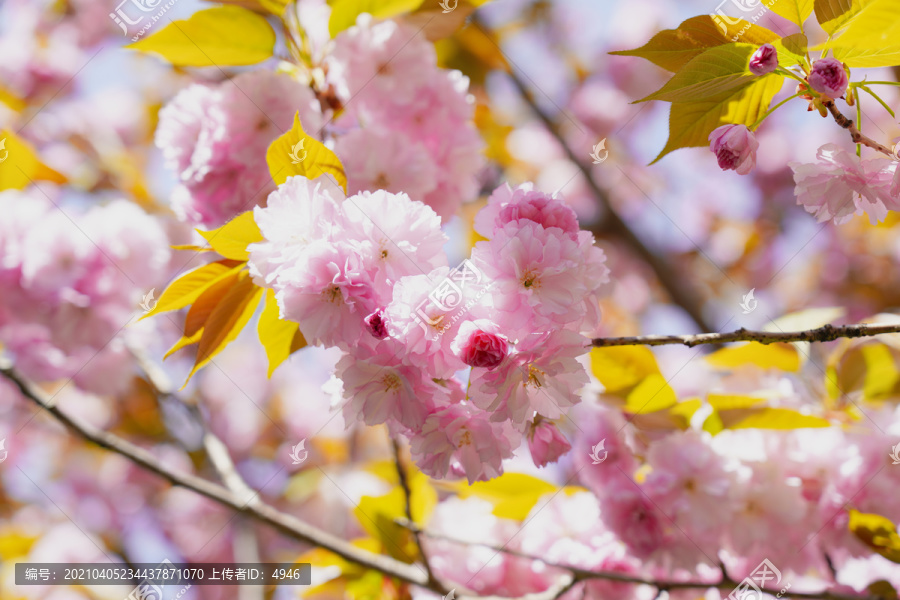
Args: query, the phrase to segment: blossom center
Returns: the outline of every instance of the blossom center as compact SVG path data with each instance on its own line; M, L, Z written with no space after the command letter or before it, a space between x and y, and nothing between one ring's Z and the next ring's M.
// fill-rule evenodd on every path
M401 381L399 376L395 373L388 373L381 379L381 383L385 386L385 392L389 392L397 390L401 387Z
M323 290L322 294L327 302L339 305L343 304L343 296L340 287L336 286L331 286Z
M532 386L536 388L539 388L543 386L543 380L546 374L546 373L532 364L528 365L528 374L524 383L525 387Z

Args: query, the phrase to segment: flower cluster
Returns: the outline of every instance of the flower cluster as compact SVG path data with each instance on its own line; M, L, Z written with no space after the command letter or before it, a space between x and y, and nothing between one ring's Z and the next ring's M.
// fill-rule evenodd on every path
M603 251L593 245L593 235L579 230L575 213L563 202L526 186L498 188L476 219L476 230L488 239L477 244L470 259L451 271L447 265L440 219L432 209L402 193L364 192L342 199L329 181L291 177L268 198L267 206L255 209L255 218L266 241L250 246L250 269L258 284L275 289L282 317L297 322L308 342L341 348L345 354L336 367L343 386L345 420L372 425L386 423L393 433L408 436L419 467L434 477L466 475L470 482L502 474L502 459L510 457L527 433L536 464L547 464L569 447L551 420L560 418L579 401L578 391L589 379L577 357L587 352L587 335L598 328L600 287L609 279Z
M170 253L166 234L157 222L132 203L122 200L91 209L85 215L71 216L57 208L42 194L7 191L0 194L0 210L4 215L0 232L0 342L15 358L16 367L25 375L39 381L73 378L80 387L99 393L109 393L129 384L131 358L118 334L134 317L140 296L138 292L159 284L167 269Z
M296 112L306 133L325 140L333 137L335 150L346 168L351 193L382 190L404 193L431 206L445 221L454 215L462 202L477 196L478 175L483 165L482 141L472 122L474 105L468 93L469 80L460 73L437 68L434 46L416 30L392 21L374 23L369 15L361 16L358 24L335 37L332 52L324 58L329 101L342 107L335 122L328 120L332 108L323 109L317 93L288 74L262 70L244 73L217 85L194 84L182 91L161 110L155 145L162 149L167 165L178 174L179 183L172 195L172 205L181 220L215 226L263 201L274 188L266 162L267 146L291 127Z

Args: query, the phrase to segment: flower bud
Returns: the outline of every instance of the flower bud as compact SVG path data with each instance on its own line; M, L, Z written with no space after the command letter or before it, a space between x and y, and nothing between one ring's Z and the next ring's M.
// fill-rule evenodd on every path
M452 345L453 350L465 364L473 367L494 368L501 364L508 354L509 350L509 344L506 337L498 333L495 325L489 321L482 320L471 322L466 322L461 325L459 332Z
M744 176L754 168L758 143L753 133L744 125L731 124L722 126L714 130L709 136L710 150L716 154L719 167L724 170L733 170Z
M383 310L378 309L364 319L364 323L367 330L372 336L378 339L384 339L388 337L387 324Z
M759 47L752 55L749 64L749 69L754 75L761 76L772 72L778 67L778 60L777 51L773 45L768 43Z
M555 462L564 454L571 450L571 446L567 440L553 423L543 419L539 416L533 425L531 425L527 436L528 444L534 464L538 467L542 467L551 462Z
M843 64L835 58L826 58L815 61L811 71L807 79L811 88L822 95L833 99L841 97L847 89L849 82L849 78L846 70Z

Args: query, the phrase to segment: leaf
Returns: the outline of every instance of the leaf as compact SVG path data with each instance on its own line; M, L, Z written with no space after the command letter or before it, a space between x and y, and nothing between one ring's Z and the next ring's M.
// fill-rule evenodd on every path
M885 558L895 563L900 563L900 537L893 522L882 516L870 513L863 513L850 508L848 528L861 541L870 548Z
M624 410L633 414L640 414L651 413L667 409L677 404L677 396L661 374L655 373L648 376L629 393Z
M852 68L870 68L896 66L900 64L900 46L896 45L884 45L877 48L868 48L864 49L839 47L833 48L834 57L843 62Z
M791 409L766 407L759 409L742 409L722 411L716 411L725 429L745 429L749 428L781 430L789 430L801 428L819 428L830 427L831 423L826 419L815 416L803 414Z
M201 337L203 332L202 326L197 332L190 336L184 335L166 352L163 358L164 360L183 348L198 343Z
M753 44L733 43L707 49L701 54L692 59L680 70L658 91L638 101L661 100L675 103L682 102L696 102L706 100L728 91L743 87L760 78L750 72L748 67L750 58L757 48Z
M593 348L590 353L591 371L605 388L607 393L613 393L631 388L636 385L650 375L660 373L654 354L647 348L642 346L612 346Z
M787 314L780 317L774 320L763 328L766 331L776 332L787 331L799 331L821 327L842 318L846 314L846 310L841 307L818 307Z
M329 31L332 38L336 36L341 32L355 25L357 18L360 14L367 13L378 19L385 19L413 11L420 7L424 0L336 0L332 3L329 24Z
M292 129L275 140L268 148L266 157L272 179L279 185L284 183L289 176L299 175L313 180L323 174L332 175L346 194L347 186L347 180L343 165L337 155L318 140L308 135L303 129L297 112ZM292 157L293 149L302 141L306 155L298 161Z
M765 113L774 97L782 87L783 77L771 74L752 81L746 86L700 102L678 103L672 105L669 120L669 138L664 148L651 164L655 163L669 153L680 148L703 146L709 146L708 136L713 130L722 125L730 123L752 125Z
M217 306L238 281L241 277L242 270L237 270L224 277L219 279L205 289L192 304L186 315L183 330L185 336L192 337L204 327L207 321Z
M31 145L10 131L0 128L0 191L8 189L22 190L31 185L34 180L45 180L60 184L66 183L67 179L64 175L45 165L40 159Z
M721 19L714 20L712 15L702 15L685 20L675 29L665 30L656 34L642 47L630 50L609 52L614 55L641 57L669 71L677 72L691 60L709 48L731 43L733 37L737 35L747 26L740 38L742 42L757 46L774 41L779 37L774 32L740 19L733 24Z
M264 309L260 316L258 324L258 331L259 339L265 350L268 361L268 371L267 376L271 377L276 368L294 352L306 345L305 339L300 331L297 323L281 319L278 305L275 296L275 291L267 288Z
M778 54L778 62L780 66L788 67L796 65L805 65L808 48L808 39L803 33L796 33L776 40L773 44Z
M199 267L180 276L165 289L154 308L141 318L153 316L163 312L180 309L192 304L201 294L217 281L242 269L245 263L232 260L220 260Z
M783 371L795 372L799 370L801 365L799 353L792 345L779 343L775 344L764 345L757 342L750 342L745 344L724 348L707 356L706 360L714 367L725 369L732 369L741 367L745 365L754 365L763 369L779 369Z
M748 396L734 395L723 395L710 393L707 397L708 403L716 410L729 410L751 408L758 404L766 401L766 398L761 398Z
M224 225L214 230L208 232L197 230L200 235L206 240L215 251L224 257L235 260L244 261L249 259L248 245L263 241L264 238L254 220L253 210L239 214Z
M203 333L199 342L196 360L193 368L188 376L188 381L200 369L207 364L232 341L236 338L253 314L262 289L254 285L248 272L242 270L238 275L238 279L234 286L221 300L210 315L203 328Z
M856 17L865 4L872 3L872 0L814 0L814 10L817 20L821 26L829 35L833 35Z
M508 472L499 477L489 481L475 483L470 486L463 482L455 484L457 493L462 498L474 496L487 500L494 505L493 514L498 517L522 521L526 518L541 497L547 494L558 490L557 486L532 476L520 473ZM568 493L581 490L580 488L568 486L563 489Z
M126 46L139 51L158 54L175 66L190 67L217 66L236 66L256 64L269 58L273 55L276 38L275 32L264 16L238 6L220 6L196 12L186 20L174 21L155 34Z
M814 7L814 0L774 0L771 4L767 3L767 7L772 11L802 28L805 21L813 13Z
M406 528L402 527L394 521L399 518L405 518L405 498L403 490L399 486L394 488L387 494L379 497L363 496L360 500L358 506L354 509L354 513L361 525L371 536L380 541L385 550L393 557L404 562L412 563L418 554L413 534Z

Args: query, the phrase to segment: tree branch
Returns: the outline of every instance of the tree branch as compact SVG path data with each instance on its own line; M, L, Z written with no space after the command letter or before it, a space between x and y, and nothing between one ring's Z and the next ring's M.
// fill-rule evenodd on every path
M636 345L656 346L667 345L681 345L692 347L704 344L717 344L740 341L750 341L766 344L790 342L828 342L843 338L860 338L900 332L900 324L882 324L878 325L862 324L853 324L840 326L828 325L809 330L788 332L753 331L742 328L735 331L723 333L707 333L695 335L648 335L644 336L599 338L593 339L591 345L597 347Z
M392 449L399 482L404 494L405 500L405 511L407 519L413 523L412 510L412 491L408 479L407 471L403 464L401 447L396 439L391 438ZM412 531L413 535L430 583L437 586L440 586L436 579L432 570L418 531ZM445 589L440 593L446 593Z
M424 573L414 566L403 563L387 556L374 554L354 546L332 534L304 522L291 515L283 513L265 503L249 504L222 486L190 474L172 471L149 452L115 435L79 421L54 406L44 393L25 380L10 365L0 365L0 374L10 380L25 397L47 412L80 437L118 454L175 485L183 487L268 525L287 536L328 550L348 561L415 585L429 588L429 583Z
M591 171L582 159L578 158L566 141L559 126L536 102L532 93L511 65L508 75L524 100L550 133L554 136L571 162L579 169L592 193L604 211L605 215L600 227L604 231L616 236L646 263L650 266L660 284L667 292L673 303L682 308L697 325L701 331L709 331L714 329L706 320L701 310L704 301L695 288L686 284L685 279L666 260L649 249L624 221L612 206L608 196L594 181ZM494 41L486 27L473 16L473 22L489 40Z
M824 99L822 103L832 115L836 123L841 127L847 130L850 134L852 141L857 144L861 144L882 153L895 160L898 159L891 149L862 134L857 127L853 120L848 118L842 114L835 104L834 99Z
M406 520L398 519L398 524L413 531L417 530L426 537L466 546L476 545L519 558L540 562L548 567L566 571L571 574L571 579L564 579L562 585L567 590L577 583L595 579L599 579L654 587L659 590L692 589L705 589L714 588L732 591L739 583L724 575L716 582L688 581L671 581L638 576L614 571L590 570L550 561L542 557L531 555L515 550L486 543L465 541L423 529ZM779 598L792 598L800 600L879 600L878 596L841 594L824 590L820 592L792 592L788 590L782 593L778 590L760 588L762 592L774 596L779 593ZM533 594L524 598L556 598L552 595L547 596Z

